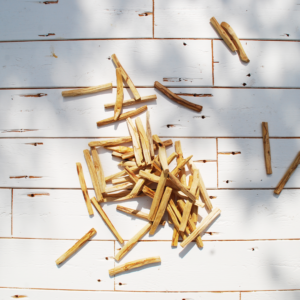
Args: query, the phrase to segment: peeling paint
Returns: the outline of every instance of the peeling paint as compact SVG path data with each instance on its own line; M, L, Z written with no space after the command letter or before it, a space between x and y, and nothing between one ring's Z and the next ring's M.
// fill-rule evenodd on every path
M41 145L43 145L43 143L26 143L24 144L36 146Z
M43 97L48 95L44 93L39 93L37 94L24 94L18 95L21 97Z
M34 194L27 194L28 197L45 196L50 196L50 194L48 193L36 193Z
M8 178L13 179L22 179L20 178L31 179L42 178L42 176L33 176L24 175L20 176L11 176Z
M37 35L41 37L55 36L55 33L49 33L45 35Z
M217 154L224 155L234 155L241 154L241 152L239 151L234 151L230 152L220 152Z

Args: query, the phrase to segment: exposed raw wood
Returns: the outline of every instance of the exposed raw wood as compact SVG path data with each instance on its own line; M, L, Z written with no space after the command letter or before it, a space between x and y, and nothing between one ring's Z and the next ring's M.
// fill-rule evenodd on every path
M276 187L274 191L274 193L279 195L289 179L299 164L300 162L300 153L299 151L296 157L288 169L285 174Z
M202 221L198 227L189 235L189 237L180 244L183 248L185 247L191 242L199 235L220 215L221 211L219 208L216 208L208 214Z
M111 222L110 220L98 202L97 202L95 197L94 196L91 200L92 203L102 218L103 220L114 235L121 244L125 243L124 242L122 238L117 231L114 226Z
M118 152L114 151L112 152L112 156L114 156L122 159L122 154Z
M169 168L167 160L166 149L159 137L157 135L153 135L153 140L158 147L159 149L159 159L163 169L164 173L168 174L169 172Z
M124 195L120 195L120 197L114 197L104 198L104 201L102 202L120 202L133 199L136 198L140 198L145 196L145 194L141 193L138 195L132 195L132 193L131 192L127 192L126 195L124 192Z
M135 182L128 176L124 177L120 177L115 179L112 179L112 184L114 185L124 183L131 182Z
M157 99L157 96L155 95L151 95L149 96L145 96L140 98L142 99L138 101L137 103L135 99L124 100L122 106L124 107L142 103ZM115 103L116 105L115 101L114 103L110 103L104 104L104 107L107 108L111 108L115 107Z
M237 51L237 49L233 42L232 42L230 38L226 32L217 21L213 16L210 20L211 23L216 30L227 45L231 51Z
M171 245L172 247L176 247L178 246L179 232L175 227L173 229L173 233Z
M144 184L145 184L145 179L141 179L143 178L139 179L135 185L134 186L131 192L132 197L133 196L137 196L140 193L142 189Z
M154 146L152 136L152 134L150 122L150 113L147 109L146 116L146 132L150 147L150 154L152 159L153 159L155 154L154 153ZM156 96L155 94L155 98L156 100Z
M141 120L138 116L135 121L136 125L136 129L137 129L141 144L146 165L150 165L152 161L151 159L150 148L149 140L148 139Z
M91 147L101 147L99 146L106 147L117 146L121 144L126 143L132 142L132 140L131 136L126 136L128 137L114 138L106 140L93 141L88 144Z
M97 233L97 231L93 228L87 233L79 240L67 251L56 260L56 264L59 265L62 263L73 254L79 250L89 239Z
M142 229L129 240L115 256L115 260L118 261L132 249L136 244L150 229L152 225L152 222L148 222Z
M194 204L193 205L191 211L192 222L193 221L195 223L197 223L198 219L198 206Z
M177 157L177 167L183 159L183 154L181 146L181 142L178 140L179 141L175 141L175 150L178 156ZM179 173L179 178L181 183L185 186L186 186L186 176L185 167L183 167Z
M193 182L193 175L190 175L189 178L188 187L190 190Z
M139 108L138 108L135 110L129 111L120 115L117 121L119 121L127 119L127 118L135 116L147 110L147 106L143 106ZM116 122L114 119L114 117L110 117L110 118L105 119L97 122L97 126L102 126L110 124Z
M158 256L156 257L151 257L137 260L125 263L124 265L121 265L112 269L109 270L109 275L112 276L116 275L123 272L133 269L141 267L145 265L157 263L160 263L161 261L160 257Z
M114 151L121 153L125 153L132 152L133 150L133 148L122 146L114 146L110 147L105 147L106 149Z
M126 166L125 168L125 172L128 174L132 181L133 180L136 184L137 182L139 179L139 178L132 170L132 169Z
M102 194L105 192L106 186L105 177L101 163L100 158L96 149L94 148L96 147L91 147L91 151L94 164L95 170L100 187L100 190Z
M268 126L268 122L262 122L263 143L264 149L265 164L266 168L266 173L268 174L272 174L271 158L270 149L269 133Z
M177 165L171 173L175 176L177 176L178 173L181 172L181 171L184 167L190 160L193 156L192 154L191 156L190 156L185 159L181 160L182 161L178 164Z
M185 240L186 239L188 235L187 236L186 232L180 232L179 230L180 224L178 221L178 220L175 213L172 208L170 204L168 204L167 209L167 211L172 223L173 223L175 228L179 231L179 235L180 234L183 240Z
M123 83L121 71L121 68L116 68L117 89L116 104L115 102L114 113L114 120L116 121L119 117L121 113L123 104L123 96L124 98L123 89Z
M153 190L146 186L144 186L142 191L143 191L144 194L153 199L155 195L155 192Z
M178 190L179 189L181 191L193 201L195 201L196 200L195 195L192 194L186 187L182 185L180 181L171 173L169 173L169 176L170 178L176 186Z
M141 96L140 96L131 79L122 66L117 57L114 53L111 57L113 60L113 61L116 66L116 67L121 69L121 73L125 82L127 83L133 94L135 100L141 100Z
M96 93L99 92L110 89L112 89L113 86L112 83L108 83L108 84L101 85L93 87L85 88L78 89L72 90L63 91L62 94L63 97L71 97L83 95Z
M134 185L134 184L130 182L127 182L127 183L116 185L108 187L106 187L106 193L108 193L122 190L127 189L132 189Z
M122 161L117 165L124 167L138 167L136 162L134 161ZM145 166L145 164L143 163L141 163L141 166Z
M91 205L91 201L89 196L86 184L84 177L84 176L81 163L76 163L76 166L79 179L81 188L82 190L83 196L85 200L89 215L93 215L93 210Z
M199 172L199 186L200 196L202 200L205 204L208 210L211 211L213 207L209 196L208 194L202 177L200 171Z
M105 176L105 181L108 182L112 180L114 178L116 178L122 176L126 174L126 171L124 170L122 171L121 171L117 173L110 175L106 177ZM130 170L134 172L139 170L139 168L137 167L131 167Z
M245 52L240 41L235 32L229 24L225 22L222 22L221 25L231 39L237 49L239 55L242 61L246 62L246 63L250 62L250 61Z
M163 86L162 84L155 80L154 87L163 93L170 99L179 104L192 110L199 112L201 112L203 107L200 105L195 104L184 99L180 97L174 93L170 91L167 87Z
M150 174L142 170L140 170L139 175L143 178L155 183L159 183L160 179L161 173L160 171L160 176L158 176L154 174ZM173 188L178 190L179 188L174 182L169 179L167 179L166 182L166 186Z

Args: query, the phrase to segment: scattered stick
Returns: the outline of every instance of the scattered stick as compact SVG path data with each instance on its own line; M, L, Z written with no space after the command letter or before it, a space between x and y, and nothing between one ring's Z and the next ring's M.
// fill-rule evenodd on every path
M133 269L141 267L145 265L162 262L161 261L160 257L148 257L150 258L141 259L129 262L122 265L109 270L109 275L111 276Z
M93 228L87 233L79 240L67 251L56 260L56 264L59 265L62 263L73 254L79 250L89 239L97 233L97 231Z
M112 156L117 157L121 159L122 159L122 154L118 152L114 151L112 152Z
M117 173L110 175L106 177L105 176L105 181L108 182L115 178L120 177L126 174L126 171L124 170L122 171L121 171ZM139 168L137 167L131 167L130 170L134 172L139 170Z
M146 116L146 132L150 147L150 152L151 158L154 158L154 146L152 137L152 133L150 123L150 113L147 109Z
M101 85L92 87L77 89L65 91L62 92L62 96L65 97L72 97L82 95L91 94L99 92L110 89L112 89L112 83L108 83L108 84Z
M117 91L116 102L114 110L114 120L116 121L119 117L121 113L122 109L123 101L123 84L121 72L121 68L117 68L116 71L117 87Z
M105 192L106 187L105 178L102 166L100 160L97 150L93 147L91 147L91 151L94 164L94 166L97 178L100 186L100 190L102 194Z
M180 232L179 229L180 224L179 223L175 213L174 212L170 204L168 204L167 209L168 214L171 220L174 225L174 227L178 230L180 235L181 235L181 236L184 241L187 237L187 234L184 232Z
M112 179L112 184L114 185L124 183L133 182L131 178L128 176L124 177L120 177L115 179Z
M164 173L168 174L169 172L169 168L167 160L166 149L159 137L157 135L153 135L153 140L158 147L159 149L159 159L163 169Z
M171 173L175 176L183 170L185 166L190 160L193 156L192 154L191 156L187 157L187 158L182 160L174 169Z
M106 147L117 146L124 143L132 142L132 140L131 136L129 136L127 137L115 138L107 140L94 141L89 143L88 145L91 147L101 147L99 146Z
M272 174L271 160L270 147L269 137L268 124L267 122L262 122L263 143L264 149L265 164L266 168L266 173L268 174Z
M139 104L147 102L152 100L156 100L157 98L157 96L155 95L151 95L149 96L145 96L140 98L142 99L137 102L135 99L124 100L123 103L123 107L130 106L137 104ZM114 103L110 103L104 104L104 107L107 108L111 108L115 107L115 103L116 105L115 101Z
M141 119L138 116L135 121L137 130L138 132L142 147L144 157L146 164L146 165L150 165L152 161L151 159L150 148L150 144L143 126Z
M134 185L132 184L134 183L128 182L127 183L116 185L110 187L106 187L106 193L119 191L121 190L128 189L132 189Z
M133 148L129 147L121 146L114 146L110 147L106 147L106 149L110 150L124 154L124 153L133 152Z
M176 141L175 144L175 150L178 156L177 157L177 167L183 160L183 155L181 146L181 142L180 141ZM186 184L186 176L185 167L182 167L181 171L179 173L180 182L185 186L187 187Z
M193 201L197 200L196 199L195 195L190 192L172 173L169 173L169 176L170 178L176 186L176 189L178 189L183 192L186 196Z
M133 180L136 184L137 182L140 178L128 167L126 165L125 170L127 174L128 174L132 181Z
M160 177L156 175L154 174L150 174L142 170L140 170L139 174L141 177L154 183L159 183L160 179ZM174 182L169 179L168 178L166 182L166 186L167 186L173 189L179 189L178 187ZM162 171L161 173L160 171L160 176L161 176Z
M173 247L177 247L178 245L179 236L179 232L174 226L173 231L173 233L171 246Z

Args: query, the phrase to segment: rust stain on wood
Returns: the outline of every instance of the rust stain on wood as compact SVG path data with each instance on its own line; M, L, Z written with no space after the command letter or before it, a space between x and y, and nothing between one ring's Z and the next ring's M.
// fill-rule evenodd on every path
M25 295L14 295L10 297L14 298L24 298L28 296Z
M28 197L45 196L50 196L50 194L48 193L36 193L34 194L27 194Z
M41 37L55 36L55 33L47 33L49 34L41 35L37 35Z
M21 97L43 97L48 95L44 93L39 93L37 94L24 94L18 95Z
M146 16L150 16L154 14L151 12L146 12L144 13L139 14L140 17Z
M24 175L20 176L11 176L8 178L13 179L22 179L20 178L31 179L42 178L42 176L33 176Z
M176 95L183 96L198 97L213 97L213 95L211 94L205 94L189 93L175 93Z
M41 145L43 145L43 143L26 143L24 144L36 146Z
M59 0L55 0L57 1L45 1L41 3L48 5L46 4L58 4Z
M220 152L217 154L226 155L234 155L241 154L241 152L239 151L235 151L231 152Z

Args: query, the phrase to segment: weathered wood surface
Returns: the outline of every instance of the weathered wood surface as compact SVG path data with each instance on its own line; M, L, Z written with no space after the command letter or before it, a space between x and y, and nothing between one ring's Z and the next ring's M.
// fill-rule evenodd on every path
M0 237L10 237L11 235L11 215L12 217L11 210L12 194L12 190L10 189L0 189Z

